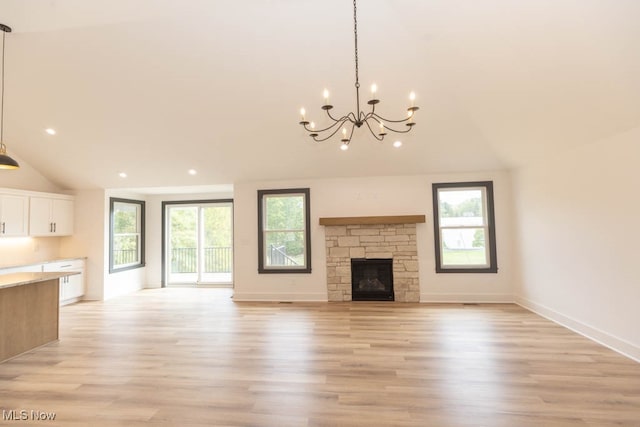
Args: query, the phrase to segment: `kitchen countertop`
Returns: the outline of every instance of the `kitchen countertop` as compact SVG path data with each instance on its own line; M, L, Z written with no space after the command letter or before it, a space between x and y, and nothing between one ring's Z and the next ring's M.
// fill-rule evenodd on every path
M27 267L52 263L61 262L80 260L85 260L88 258L86 257L76 257L62 258L37 262L22 264L12 265L0 266L0 274L2 274L2 270L9 269Z
M20 273L0 274L0 290L6 288L19 286L51 280L55 280L64 277L79 274L81 272L70 271L66 272L48 272Z

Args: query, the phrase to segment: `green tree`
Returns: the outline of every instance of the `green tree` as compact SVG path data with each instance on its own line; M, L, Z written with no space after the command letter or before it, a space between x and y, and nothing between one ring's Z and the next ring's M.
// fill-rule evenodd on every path
M465 200L459 204L455 206L456 217L478 217L482 216L482 208L480 199L473 197Z
M473 240L472 245L472 247L479 248L484 248L485 246L485 237L484 230L480 229L479 229L475 231Z

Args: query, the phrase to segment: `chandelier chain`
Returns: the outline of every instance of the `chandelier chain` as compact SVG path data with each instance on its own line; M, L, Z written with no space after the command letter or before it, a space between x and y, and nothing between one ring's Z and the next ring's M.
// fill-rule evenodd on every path
M357 9L356 0L353 1L354 11L354 29L355 51L355 79L356 77L355 87L358 88L360 87L359 80L358 53L358 48L357 25Z

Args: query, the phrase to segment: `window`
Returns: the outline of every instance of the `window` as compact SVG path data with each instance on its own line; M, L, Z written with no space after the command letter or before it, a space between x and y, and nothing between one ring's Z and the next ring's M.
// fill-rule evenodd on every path
M258 190L258 241L259 273L311 273L310 232L310 211L309 188L301 189L267 190Z
M436 273L497 273L493 195L493 184L490 180L485 182L447 183L433 184L433 201L436 268Z
M144 246L145 242L144 227L145 203L140 201L114 198L110 198L110 273L143 267L145 265L144 258Z

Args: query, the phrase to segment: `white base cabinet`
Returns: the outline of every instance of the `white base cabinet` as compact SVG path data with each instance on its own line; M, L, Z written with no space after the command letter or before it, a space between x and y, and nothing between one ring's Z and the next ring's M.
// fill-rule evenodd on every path
M72 272L80 272L80 274L71 275L60 279L60 304L63 305L75 302L81 299L84 294L84 271L85 269L84 260L72 260L66 261L54 262L43 264L43 271L48 272L63 272L67 271Z

